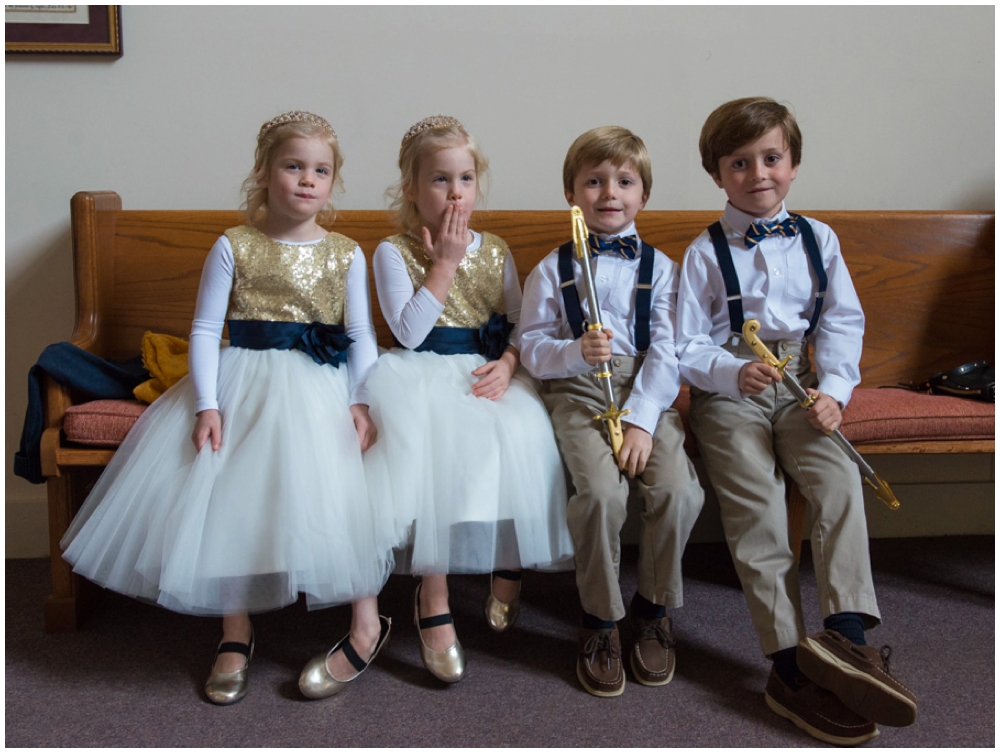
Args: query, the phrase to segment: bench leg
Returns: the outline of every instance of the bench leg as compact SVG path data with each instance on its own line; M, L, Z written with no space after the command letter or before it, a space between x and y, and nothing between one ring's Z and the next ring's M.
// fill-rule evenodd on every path
M59 543L70 523L86 496L85 491L89 486L90 477L102 469L81 469L65 469L61 476L51 477L47 480L48 497L50 557L52 592L44 603L44 630L49 633L76 631L81 624L98 590L94 585L72 572L71 565L62 558Z
M806 499L794 481L786 475L786 498L788 517L788 528L791 550L797 561L801 559L801 551L807 504Z

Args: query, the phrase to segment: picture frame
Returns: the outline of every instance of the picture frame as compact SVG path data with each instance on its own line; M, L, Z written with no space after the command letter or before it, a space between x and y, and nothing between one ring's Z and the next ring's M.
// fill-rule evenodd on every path
M63 6L28 6L6 5L5 10L5 53L56 54L91 54L120 57L122 52L121 5ZM32 18L37 15L38 21L34 22Z

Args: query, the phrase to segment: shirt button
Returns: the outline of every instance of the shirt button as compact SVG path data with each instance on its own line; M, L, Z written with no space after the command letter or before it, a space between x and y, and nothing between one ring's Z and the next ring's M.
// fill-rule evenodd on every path
M606 275L604 275L600 277L600 279L602 282L606 282L608 279Z
M774 268L773 270L773 274L776 275L780 275L780 272L778 268Z

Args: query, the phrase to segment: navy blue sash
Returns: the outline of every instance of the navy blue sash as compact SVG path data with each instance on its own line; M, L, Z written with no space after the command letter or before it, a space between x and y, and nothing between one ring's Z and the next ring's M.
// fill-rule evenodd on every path
M494 313L481 328L434 327L423 342L413 350L420 352L432 352L443 355L472 354L480 354L490 361L500 359L509 344L509 336L514 324L509 324L505 315Z
M232 346L255 350L284 350L297 349L307 354L319 365L330 365L336 368L346 360L346 350L353 341L345 332L344 325L330 325L317 322L308 323L241 320L228 320L230 340Z
M708 229L724 281L726 289L731 330L734 334L741 335L745 317L742 304L742 296L740 284L732 258L731 251L721 223L717 220ZM810 323L804 337L809 337L817 326L828 284L828 278L822 266L821 256L815 236L807 220L797 214L789 213L789 217L795 220L796 227L801 235L810 263L818 282L818 290L815 297L815 304Z
M635 304L635 347L639 353L646 353L650 344L650 325L652 282L654 259L654 248L643 241L640 262ZM583 314L574 276L573 259L575 252L573 241L560 247L558 263L559 267L560 283L567 320L576 339L580 338L584 332Z

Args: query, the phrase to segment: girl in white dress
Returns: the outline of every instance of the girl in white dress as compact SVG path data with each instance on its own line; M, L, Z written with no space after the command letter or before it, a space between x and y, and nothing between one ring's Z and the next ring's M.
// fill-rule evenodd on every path
M527 374L519 374L518 334L521 291L512 255L502 238L467 228L488 163L472 138L455 118L436 116L415 124L403 138L399 159L401 181L391 192L401 233L381 242L373 260L380 307L400 347L382 355L369 381L372 419L381 427L383 439L366 456L370 496L391 499L404 543L397 557L397 571L423 576L413 601L424 665L439 679L453 683L464 676L465 660L449 611L447 573L493 573L485 613L492 628L502 633L518 618L521 568L571 569L572 548L565 520L566 492L564 473L548 415Z
M365 380L377 358L364 255L353 240L325 230L317 221L333 219L331 199L343 160L335 133L326 120L309 112L291 111L264 123L259 133L254 169L244 184L248 225L230 229L214 244L205 262L190 339L190 374L152 404L136 422L60 543L75 571L107 588L187 614L222 616L223 636L205 689L208 700L225 706L245 696L254 640L249 614L284 607L305 594L310 610L353 601L350 635L303 669L299 687L311 698L332 695L361 673L389 636L389 621L378 614L376 597L392 568L392 528L381 523L389 514L367 495L362 455L376 440L376 428L369 415ZM228 321L231 346L218 350L224 324Z

